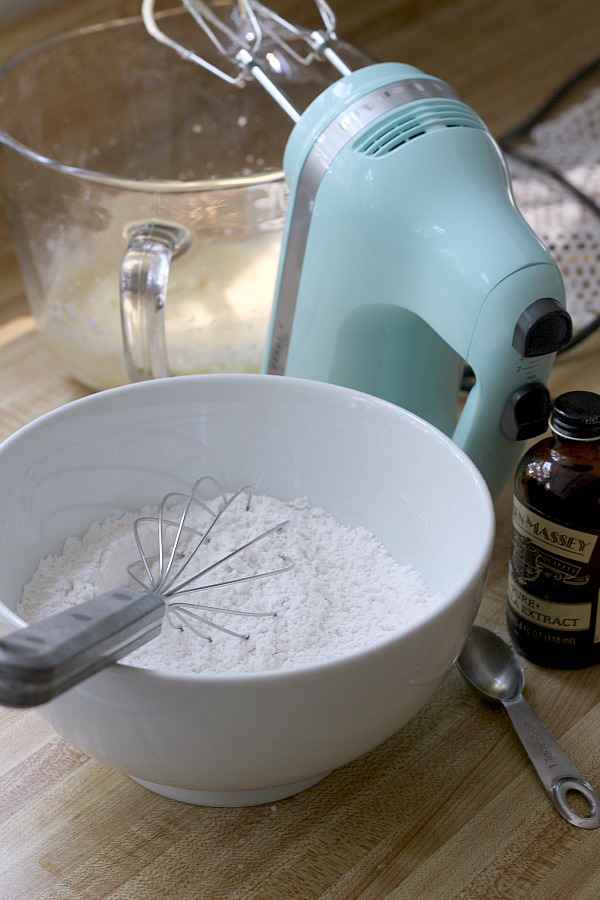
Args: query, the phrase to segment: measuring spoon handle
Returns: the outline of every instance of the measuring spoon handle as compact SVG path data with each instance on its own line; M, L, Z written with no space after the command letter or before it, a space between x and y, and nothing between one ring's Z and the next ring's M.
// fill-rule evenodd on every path
M515 700L504 702L504 706L525 749L554 805L566 820L577 827L592 829L600 826L600 800L596 792L575 766L546 727L537 717L526 700L521 697ZM584 815L576 811L569 803L568 796L572 791L583 796L589 809L588 813Z

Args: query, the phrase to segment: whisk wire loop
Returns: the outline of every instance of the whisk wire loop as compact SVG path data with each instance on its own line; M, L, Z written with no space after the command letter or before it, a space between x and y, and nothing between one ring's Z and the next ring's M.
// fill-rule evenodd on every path
M277 612L259 612L231 609L225 610L221 607L190 604L183 602L167 605L166 615L171 626L183 632L185 626L195 634L208 642L212 642L212 638L200 630L194 623L195 620L220 632L245 640L249 640L250 634L235 631L203 615L199 615L199 610L209 613L221 613L226 612L230 615L257 618L273 618L277 617ZM178 619L181 624L175 623L174 618Z
M288 557L280 556L284 561L284 565L278 569L263 573L256 573L246 576L239 576L229 581L214 583L205 586L199 585L189 588L190 585L219 566L229 561L250 547L285 527L290 520L286 520L263 532L206 567L190 578L175 587L170 587L162 592L164 597L204 590L208 587L229 586L289 571L293 566ZM182 571L193 556L190 556L180 571ZM202 542L200 540L193 552L198 550Z
M141 516L136 519L133 528L134 537L140 558L127 568L128 573L142 586L160 594L177 556L182 533L186 531L202 536L204 533L189 527L187 523L188 513L193 502L202 508L212 517L216 516L208 504L198 498L197 494L203 482L209 482L215 487L225 505L226 496L219 482L211 476L203 476L194 483L191 493L170 492L162 499L157 516ZM146 523L157 524L157 554L152 556L145 551L140 533L141 526ZM171 506L176 497L186 501L183 515L176 521L165 518L165 510ZM175 527L177 531L168 560L165 567L165 550L166 526ZM141 565L145 568L147 583L135 575L135 569ZM154 574L150 566L151 562L158 562L158 575Z
M249 508L251 488L247 487L239 489L228 502L219 483L211 476L204 476L196 481L189 495L185 495L178 492L172 492L163 499L159 511L159 554L162 561L165 532L164 528L165 524L171 524L164 516L167 506L177 498L185 500L184 509L179 521L176 534L166 567L162 573L156 589L159 593L166 594L173 583L183 572L208 537L212 529L223 513L240 494L246 493L248 497L247 509ZM191 553L187 557L177 573L169 580L178 551L183 532L191 530L186 526L192 505L201 506L212 518L210 525L201 535L199 540ZM217 488L223 502L220 512L216 515L206 503L196 496L200 488L207 481Z
M294 566L293 560L283 553L278 554L281 565L267 570L200 582L213 572L253 546L282 530L290 520L282 521L263 531L184 578L185 574L203 546L209 542L211 533L223 517L240 498L245 498L245 510L251 509L252 489L249 485L239 488L228 498L219 482L211 476L203 476L197 480L189 494L170 492L162 500L155 515L139 516L132 527L140 558L127 567L128 574L142 587L164 597L167 620L172 627L182 631L184 626L207 641L212 639L194 623L199 622L216 630L241 638L249 637L214 621L205 614L224 613L240 616L259 617L273 617L277 613L251 611L192 603L179 600L181 596L221 588L233 587L240 584L289 572ZM142 533L148 525L153 526L157 551L156 555L147 551ZM191 510L198 508L209 517L205 526L190 523ZM203 500L199 493L207 484L216 495L215 502ZM183 503L182 515L172 517L172 509ZM184 537L193 537L191 550L184 545ZM141 567L143 574L138 574Z

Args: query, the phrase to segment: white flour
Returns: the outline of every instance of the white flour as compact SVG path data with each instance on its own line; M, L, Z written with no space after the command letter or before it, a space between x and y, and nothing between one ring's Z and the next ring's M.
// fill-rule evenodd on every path
M440 600L440 596L431 596L421 575L408 565L399 565L373 536L363 528L348 529L321 509L312 507L305 501L282 502L266 496L253 496L250 511L241 500L233 504L211 534L202 562L211 562L275 524L289 519L288 526L212 573L212 581L281 567L281 553L291 557L295 564L291 572L183 597L187 601L250 611L277 612L276 617L251 618L222 613L209 614L219 624L250 635L245 641L204 626L202 630L213 638L209 643L188 630L180 631L164 623L160 636L123 659L129 664L159 670L224 673L251 672L289 668L305 663L334 658L367 646L415 621ZM61 555L44 559L24 590L18 613L28 621L39 619L122 585L135 586L125 568L138 557L131 526L138 512L92 524L83 538L68 538Z

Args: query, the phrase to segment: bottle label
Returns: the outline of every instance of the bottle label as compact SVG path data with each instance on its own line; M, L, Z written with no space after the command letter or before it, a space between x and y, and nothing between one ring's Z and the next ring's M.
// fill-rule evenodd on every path
M509 631L517 646L531 659L544 665L571 667L600 662L600 531L585 531L564 523L547 519L536 510L524 504L515 493L513 500L511 561L509 568L507 612Z
M596 545L598 535L568 528L546 519L524 505L515 497L513 501L513 528L530 542L549 554L546 563L551 569L555 567L555 555L581 563L585 564L589 562ZM566 581L571 577L576 578L579 570L577 566L569 567L559 562L557 573L562 571ZM569 576L569 568L573 570Z
M574 604L564 604L546 601L529 593L516 583L511 575L508 586L508 602L515 613L530 622L549 629L567 632L587 631L591 627L592 611L592 603ZM596 633L594 638L595 642L600 641L600 634Z

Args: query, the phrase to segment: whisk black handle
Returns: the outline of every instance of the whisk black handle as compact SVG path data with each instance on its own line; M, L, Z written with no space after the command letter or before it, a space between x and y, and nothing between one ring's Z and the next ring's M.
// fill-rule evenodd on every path
M158 635L161 629L165 607L164 599L158 594L126 588L119 588L18 630L0 639L0 704L12 707L31 707L44 703L91 676Z

